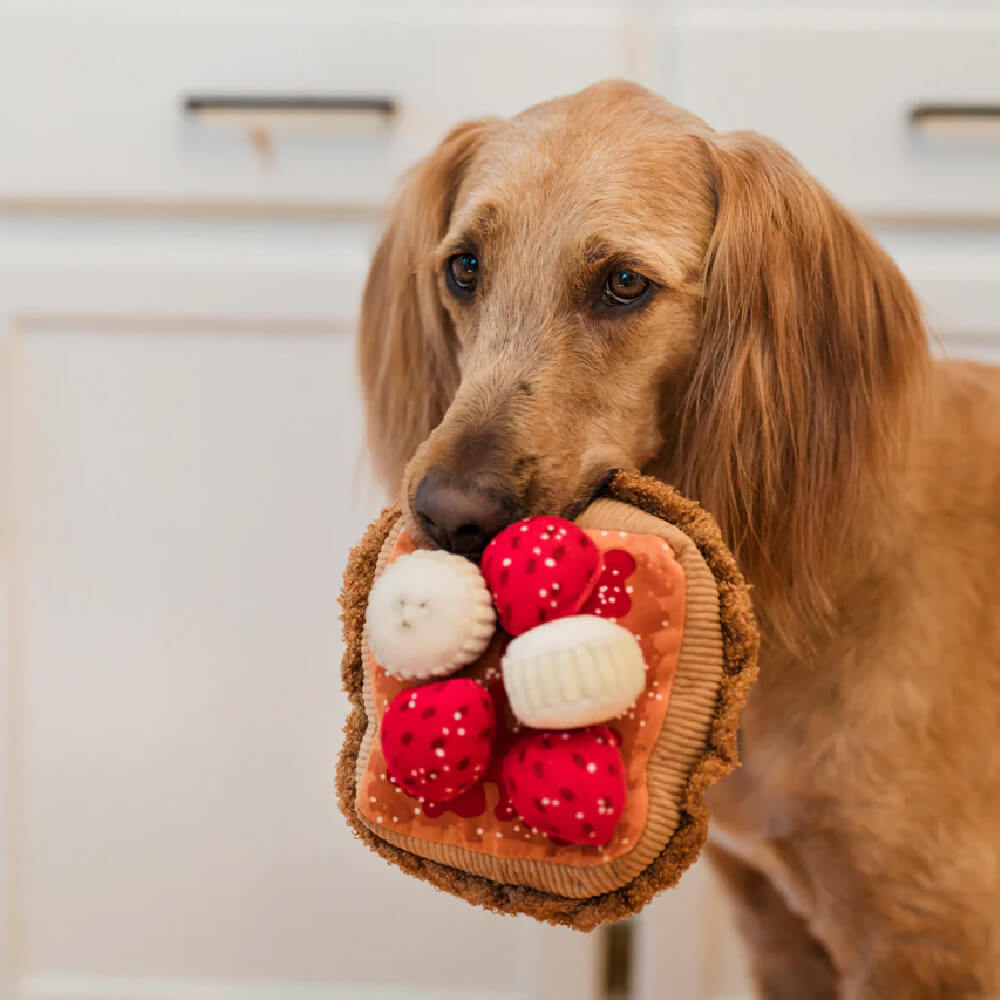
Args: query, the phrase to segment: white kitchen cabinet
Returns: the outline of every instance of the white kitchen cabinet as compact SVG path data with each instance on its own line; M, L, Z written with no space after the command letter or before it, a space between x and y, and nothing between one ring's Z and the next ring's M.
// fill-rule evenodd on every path
M339 0L325 5L245 4L239 10L201 3L90 3L58 7L11 0L1 16L3 73L13 84L0 90L0 203L22 208L81 202L145 210L164 206L249 212L275 211L355 215L379 207L400 172L429 149L458 120L492 114L507 114L606 77L627 75L630 40L621 8L501 8L448 4L360 5ZM197 115L184 112L189 96L209 101ZM292 103L267 110L274 99ZM31 80L30 93L14 82ZM345 107L336 102L346 99L363 103Z
M910 280L921 302L937 353L945 357L974 359L1000 363L1000 229L958 230L875 226L874 232Z
M334 802L333 769L347 703L340 690L337 592L346 554L381 501L363 475L353 330L368 241L317 227L211 225L21 222L0 227L0 422L3 428L2 557L7 788L0 804L8 946L0 980L17 1000L222 997L548 997L555 976L584 998L595 995L596 938L489 915L403 876L352 840Z
M701 115L716 129L754 129L781 142L872 230L895 258L919 295L938 354L1000 361L1000 64L995 57L1000 41L1000 11L995 3L963 1L948 5L900 2L834 4L815 0L792 7L751 0L728 4L682 1L664 18L659 87L667 96Z
M618 9L479 11L457 5L239 4L89 2L72 6L11 1L0 10L0 326L0 618L6 739L0 746L0 994L19 1000L224 997L550 997L563 988L584 999L596 995L601 939L489 915L398 874L351 839L336 807L332 773L347 701L340 692L337 594L347 551L383 500L364 475L361 416L353 357L358 300L379 213L396 176L462 117L507 112L626 70L628 44ZM387 98L395 113L184 113L185 97L250 99Z
M832 4L771 9L749 3L729 10L695 3L679 11L665 40L664 83L672 97L719 129L755 129L787 146L852 209L868 216L905 220L1000 219L1000 87L996 56L1000 41L1000 11L937 6L936 10L884 9L879 5L847 8Z

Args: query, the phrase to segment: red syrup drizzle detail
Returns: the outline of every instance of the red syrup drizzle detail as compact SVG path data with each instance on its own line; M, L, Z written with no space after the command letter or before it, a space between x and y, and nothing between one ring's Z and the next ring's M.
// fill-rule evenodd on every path
M471 818L482 815L486 808L485 788L481 780L475 786L456 798L444 803L424 802L423 811L428 818L435 819L449 811L454 813L461 818Z
M590 596L584 604L579 613L595 615L610 619L620 620L628 614L632 606L632 601L626 590L626 581L636 568L635 558L625 549L613 549L605 552L603 557L604 568Z
M471 818L483 815L486 810L485 784L489 782L497 785L499 798L494 814L498 820L509 821L519 819L504 791L501 779L501 762L508 749L516 742L520 734L512 732L511 725L516 724L510 712L505 689L502 680L497 680L487 688L493 700L497 721L495 742L491 759L480 781L466 792L450 801L439 803L428 801L423 802L424 815L433 820L450 811L461 818Z
M519 817L505 791L501 776L501 764L509 749L515 744L525 731L514 732L512 726L517 724L512 715L502 680L498 680L489 687L489 692L494 700L497 716L497 734L492 759L484 774L483 781L494 783L498 790L498 801L494 811L495 818L504 822L517 820Z

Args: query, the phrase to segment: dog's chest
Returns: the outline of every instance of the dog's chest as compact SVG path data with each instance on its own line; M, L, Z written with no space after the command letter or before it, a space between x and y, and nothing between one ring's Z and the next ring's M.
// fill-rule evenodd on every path
M712 822L709 831L709 843L727 852L766 877L783 899L789 909L801 916L808 918L810 903L805 887L794 866L789 865L774 842L727 827L721 823Z
M709 842L766 876L794 912L807 917L810 905L808 888L802 878L803 866L797 855L797 833L801 832L813 797L810 791L809 760L813 758L811 743L814 734L786 710L776 713L785 723L776 725L774 699L753 701L744 714L740 750L742 766L707 792L706 801L710 808Z

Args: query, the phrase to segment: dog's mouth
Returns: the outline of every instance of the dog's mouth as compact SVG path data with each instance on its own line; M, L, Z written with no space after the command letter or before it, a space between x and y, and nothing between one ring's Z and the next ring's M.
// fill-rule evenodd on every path
M605 490L618 471L617 469L608 469L603 472L593 481L590 489L584 492L580 498L565 507L561 515L568 520L575 521Z

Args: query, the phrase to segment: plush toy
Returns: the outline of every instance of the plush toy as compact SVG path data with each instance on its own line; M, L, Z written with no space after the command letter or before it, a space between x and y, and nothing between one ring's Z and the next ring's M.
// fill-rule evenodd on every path
M418 680L449 673L473 661L485 650L494 632L495 617L490 595L477 568L464 558L439 551L420 550L391 564L377 582L369 598L367 616L368 634L374 656L385 670L397 677Z
M756 671L757 634L745 585L710 516L656 480L620 473L576 522L543 515L508 526L487 545L480 565L444 552L417 549L395 507L385 511L351 555L341 600L345 626L344 683L353 704L337 774L341 807L358 834L372 847L405 870L480 905L585 929L637 912L656 892L673 884L699 853L708 828L703 791L736 765L738 715Z

